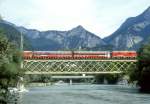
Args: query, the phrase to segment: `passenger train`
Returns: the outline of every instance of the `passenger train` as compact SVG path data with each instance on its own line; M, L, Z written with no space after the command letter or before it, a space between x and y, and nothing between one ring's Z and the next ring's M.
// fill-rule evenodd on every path
M24 51L23 54L23 58L26 59L134 59L138 56L137 55L136 51L110 51L112 52L108 51Z

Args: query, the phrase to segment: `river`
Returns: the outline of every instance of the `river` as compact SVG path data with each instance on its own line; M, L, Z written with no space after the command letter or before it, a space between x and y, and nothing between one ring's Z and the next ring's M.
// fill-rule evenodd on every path
M41 87L32 87L28 88L29 92L23 93L21 95L20 100L20 104L150 104L150 94L144 94L138 93L138 89L127 86L119 85L51 85L53 86Z

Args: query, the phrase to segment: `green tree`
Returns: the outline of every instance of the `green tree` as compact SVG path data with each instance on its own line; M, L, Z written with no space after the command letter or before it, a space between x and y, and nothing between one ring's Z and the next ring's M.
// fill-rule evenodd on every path
M145 44L147 45L143 45L140 49L139 48L138 55L137 59L138 61L135 69L130 72L130 77L131 81L136 81L139 83L137 83L140 87L140 91L145 92L146 92L150 93L150 81L149 83L150 79L150 44Z
M24 73L20 70L20 63L21 55L19 51L15 48L15 44L10 43L6 37L5 38L5 34L1 29L0 32L0 103L2 102L6 102L5 99L7 97L6 94L8 91L8 87L15 86L16 86L18 78Z

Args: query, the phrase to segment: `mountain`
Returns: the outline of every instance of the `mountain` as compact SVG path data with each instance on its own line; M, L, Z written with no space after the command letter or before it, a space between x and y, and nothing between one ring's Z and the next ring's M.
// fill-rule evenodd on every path
M6 32L9 39L19 45L20 39L20 33L22 32L24 35L24 39L25 49L28 50L52 51L63 50L113 50L137 50L141 45L146 43L149 42L150 38L150 7L149 7L141 14L135 17L131 17L126 20L114 33L107 37L103 39L88 31L81 26L80 25L70 30L66 31L59 31L53 30L43 31L39 31L35 29L28 29L24 27L19 27L9 22L2 20L0 20L0 28L3 28Z
M42 50L46 51L55 50L75 50L82 49L95 50L99 50L103 49L101 47L106 45L106 43L99 37L83 28L83 27L79 25L79 26L76 27L68 31L57 31L53 30L45 31L40 31L33 29L27 29L23 27L18 27L18 28L24 35L25 33L31 43L34 50Z
M4 32L6 35L6 36L10 42L13 42L19 49L20 47L20 37L21 35L20 30L19 32L17 28L15 28L15 25L6 21L5 21L1 19L0 22L0 28L3 32L4 30ZM24 50L30 50L31 48L31 46L26 36L24 36Z
M120 28L115 31L114 33L107 37L102 40L109 44L113 46L114 48L114 50L137 50L141 45L142 44L147 43L149 41L150 35L150 7L147 9L141 14L135 17L128 18L120 27Z

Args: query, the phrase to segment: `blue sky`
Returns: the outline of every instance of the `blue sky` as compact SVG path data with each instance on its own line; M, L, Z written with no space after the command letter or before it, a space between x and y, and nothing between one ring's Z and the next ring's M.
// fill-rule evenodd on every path
M133 17L138 15L141 13L150 6L150 0L0 0L0 13L2 17L6 20L11 22L17 25L27 27L25 28L37 29L41 31L50 30L68 30L79 25L81 25L86 29L90 31L103 38L109 35L115 31L128 17Z

